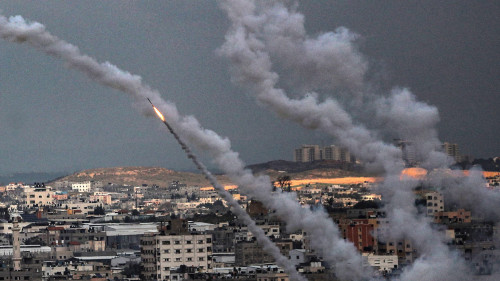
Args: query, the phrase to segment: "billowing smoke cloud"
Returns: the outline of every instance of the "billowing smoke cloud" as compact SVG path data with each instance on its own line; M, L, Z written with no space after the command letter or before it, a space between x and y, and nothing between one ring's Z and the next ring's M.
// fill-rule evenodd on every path
M446 198L446 204L452 207L457 207L464 208L471 211L473 215L492 222L500 222L500 210L498 207L500 203L500 192L497 190L489 189L480 169L476 167L469 171L469 176L464 175L463 171L457 170L457 171L438 169L431 172L425 185L436 187Z
M267 237L262 229L256 225L256 224L249 215L239 204L228 191L226 191L224 187L219 184L217 180L206 167L191 150L188 146L166 121L165 124L168 128L170 132L175 138L179 144L198 169L200 170L211 184L218 192L223 199L227 201L232 210L242 222L246 224L251 233L255 236L257 240L263 248L266 251L273 257L278 265L284 268L285 272L289 274L291 280L304 281L307 280L298 273L294 265L289 262L287 257L284 257L281 253L279 248Z
M297 13L294 8L287 8L283 1L241 1L223 1L221 5L228 15L232 24L226 36L226 41L218 52L230 60L233 81L249 87L259 103L283 117L298 123L307 128L321 130L328 133L370 167L382 168L386 173L386 178L380 189L387 202L385 209L390 220L390 238L410 238L417 247L421 256L402 276L405 280L457 280L468 279L467 270L462 261L444 243L439 232L432 228L426 218L419 214L414 205L415 198L413 190L419 183L400 181L400 173L404 167L401 157L401 151L393 145L385 143L368 127L358 123L343 109L350 104L359 105L369 113L375 112L374 118L383 129L412 142L416 160L424 167L429 169L446 167L451 163L449 157L438 150L440 145L435 127L439 119L437 109L417 100L408 89L394 89L390 95L385 96L363 91L364 75L367 65L353 44L357 36L343 28L311 38L306 36L303 25L303 16ZM272 67L296 78L294 86L308 91L303 98L290 98L284 88L278 87L280 76ZM330 96L322 102L313 91L326 89L349 101L342 104ZM472 184L462 181L465 187ZM488 198L490 202L499 202Z
M438 120L435 108L416 101L415 97L406 90L395 90L392 96L368 96L363 91L364 75L367 65L354 47L356 36L344 28L312 38L306 36L303 26L303 16L279 3L259 2L260 7L252 1L235 0L221 3L232 22L232 26L226 37L226 42L220 51L233 62L233 80L248 86L256 93L257 101L282 116L299 123L308 128L323 130L335 138L371 167L385 170L388 175L382 189L389 199L387 210L393 229L400 229L395 235L406 235L417 243L422 257L402 275L405 280L445 280L456 276L463 272L460 261L448 251L437 231L431 228L425 219L419 217L413 204L412 184L402 185L396 178L404 167L399 149L382 141L370 128L357 122L344 109L345 105L332 98L323 100L313 90L333 90L345 97L353 96L351 102L361 106L367 106L374 101L377 121L389 123L400 136L410 135L416 142L419 159L429 167L437 167L446 162L443 154L435 150L437 141L434 125ZM81 54L77 48L49 34L43 25L37 23L27 24L19 16L8 20L2 17L0 21L0 36L7 40L20 43L27 43L49 54L62 59L71 67L80 70L97 82L126 92L136 100L137 107L145 114L152 114L145 100L148 96L166 115L166 119L189 145L208 152L214 160L248 195L262 202L286 222L288 231L303 229L311 236L312 247L334 268L336 276L343 280L358 280L366 278L370 274L361 267L361 258L352 244L341 239L338 229L324 212L313 212L299 205L294 194L272 194L269 177L254 176L231 148L230 142L212 131L204 129L194 117L180 115L173 104L163 101L158 92L143 84L140 77L123 71L108 63L100 64L91 58ZM273 57L281 63L280 67L285 71L305 79L294 79L300 88L310 91L304 98L290 99L284 90L276 87L280 76L271 70ZM412 113L427 121L421 124L408 124L411 120ZM377 111L378 106L391 110L393 114ZM402 100L406 103L406 110L400 108ZM454 270L452 264L458 265Z
M202 128L198 121L192 116L180 116L175 106L162 100L158 92L143 84L140 77L121 70L108 62L100 64L90 57L81 54L78 48L61 40L47 32L44 26L38 23L27 24L20 16L8 19L0 17L0 37L10 41L20 43L27 43L48 54L64 60L68 66L81 71L98 83L117 89L129 94L136 100L136 104L143 113L151 115L151 110L145 98L148 97L162 111L166 113L165 117L167 121L179 135L191 145L208 152L219 166L251 197L263 202L268 208L275 209L277 214L286 222L290 231L303 229L309 233L312 241L311 246L334 267L336 275L345 280L358 280L366 277L367 273L361 267L361 258L351 243L345 241L341 238L337 227L325 213L314 212L299 205L294 194L281 194L274 197L271 192L272 189L269 178L265 176L255 177L250 170L244 169L245 165L236 152L232 151L229 140L218 136L215 132Z
M57 38L46 31L44 26L38 23L26 23L22 17L18 16L7 19L0 15L0 36L4 39L18 43L27 43L46 53L62 59L66 62L69 67L80 70L94 80L104 85L126 92L134 97L138 103L144 105L147 97L157 102L161 107L167 110L170 123L165 123L169 129L188 156L216 189L221 197L228 202L237 216L241 219L263 247L275 260L277 264L284 268L292 280L300 281L305 280L297 271L294 265L288 262L288 258L284 257L276 246L255 223L231 195L218 183L216 179L192 152L187 145L173 129L169 124L173 124L184 132L188 132L197 139L197 143L205 149L215 149L224 151L228 150L229 142L221 138L211 131L202 129L192 116L184 119L178 114L175 106L162 100L158 92L143 84L140 77L123 71L108 62L100 64L92 58L81 54L77 47Z

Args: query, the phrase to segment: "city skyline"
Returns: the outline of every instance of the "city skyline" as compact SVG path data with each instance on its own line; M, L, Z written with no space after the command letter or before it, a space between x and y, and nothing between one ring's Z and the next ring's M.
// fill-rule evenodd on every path
M230 138L235 149L248 164L283 158L291 160L289 151L302 143L332 143L331 138L318 132L305 130L268 112L243 93L247 91L230 83L228 63L215 52L222 44L229 25L225 15L214 2L124 4L112 2L99 4L99 10L92 4L80 3L70 9L68 4L7 3L2 9L5 16L21 14L28 19L45 24L52 33L80 47L82 51L103 61L109 61L130 72L142 76L145 82L160 90L163 97L176 103L183 114L194 114L204 126ZM495 43L491 40L498 32L495 5L459 3L452 5L434 3L417 6L389 3L385 13L367 3L348 4L341 2L334 5L319 3L300 3L298 9L305 14L309 34L331 30L343 25L360 35L357 44L369 63L374 87L383 89L394 86L410 87L418 98L438 107L440 111L439 136L441 140L459 144L463 153L479 157L492 157L499 154L495 140L499 136L494 130L498 84L495 66ZM193 169L174 141L156 120L144 118L133 109L128 98L93 83L75 71L67 69L58 61L27 48L2 41L0 45L0 80L1 120L4 140L1 146L2 163L0 173L35 171L71 171L108 166L157 166L187 170ZM414 12L416 17L402 23L389 17ZM477 38L479 42L468 41L489 25L492 31ZM425 23L434 28L430 35L425 32ZM366 12L370 9L370 19L362 20ZM474 88L481 89L473 95L468 93ZM482 19L472 16L484 11ZM462 15L454 13L461 10L468 12ZM450 69L450 62L455 62L455 68ZM276 143L276 135L280 135L280 142ZM387 135L388 140L398 136ZM455 29L448 26L456 22ZM438 94L446 90L451 93Z

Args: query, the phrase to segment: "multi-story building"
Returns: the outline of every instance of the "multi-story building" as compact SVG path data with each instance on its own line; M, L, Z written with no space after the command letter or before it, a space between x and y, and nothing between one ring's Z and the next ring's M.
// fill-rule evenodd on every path
M79 192L90 192L92 187L92 185L91 181L87 181L85 182L79 182L71 184L72 191L73 190L75 190Z
M333 145L331 145L323 148L323 160L330 160L346 162L350 163L352 159L351 158L350 152L345 148Z
M53 204L54 199L53 197L55 193L52 191L51 187L42 185L35 185L35 187L25 189L25 194L26 198L25 201L25 205L28 207L32 207L37 206L39 207L44 206L48 206Z
M175 221L170 221L168 225L159 227L158 232L146 234L141 238L141 258L143 262L144 270L143 274L148 278L159 280L170 280L171 273L180 268L187 268L196 269L197 272L212 272L211 264L212 246L212 235L203 233L191 233L188 231L187 222L179 220Z
M443 195L438 192L430 192L425 194L426 203L427 215L433 217L435 216L435 213L444 211L444 204Z
M363 254L363 265L366 266L370 266L375 268L379 271L389 273L393 270L398 268L398 256L396 255L376 255L372 253L365 253L367 254Z
M459 148L458 144L454 143L452 143L444 142L442 146L443 149L446 154L454 159L455 162L461 162L461 157Z
M253 264L271 263L274 262L273 257L263 250L262 246L255 241L242 241L237 243L235 247L235 266L245 266Z
M322 158L322 151L319 146L320 145L302 145L302 147L294 150L294 161L297 162L311 162L319 160L323 159Z
M112 201L111 199L111 195L109 193L105 192L94 192L94 194L92 195L90 195L90 199L88 199L92 202L97 202L101 203L105 205L110 205Z
M401 149L402 154L402 158L407 166L412 167L418 164L417 156L415 147L411 141L399 139L394 139L394 145Z
M310 162L322 160L327 160L340 161L348 163L354 162L352 157L348 149L338 146L332 145L322 148L318 145L307 145L303 144L301 148L294 149L294 162Z
M68 228L59 226L49 226L45 231L45 241L48 245L52 245L60 247L65 247L69 249L80 251L90 251L95 252L100 251L104 251L106 247L106 232L99 232L92 228L89 228L73 226Z
M340 221L339 226L344 239L350 240L358 250L362 252L371 252L376 250L377 244L376 238L373 234L376 227L376 219L346 219Z
M442 223L446 224L453 223L471 223L472 221L471 216L471 212L463 209L460 209L456 211L442 212L444 211L435 212L434 215L434 222L437 223Z

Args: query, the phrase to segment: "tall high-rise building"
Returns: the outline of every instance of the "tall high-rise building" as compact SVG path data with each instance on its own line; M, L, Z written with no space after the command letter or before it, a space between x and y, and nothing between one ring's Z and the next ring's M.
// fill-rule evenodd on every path
M311 162L319 160L323 159L322 158L322 151L319 146L320 145L302 145L302 147L294 150L294 161L297 162Z
M319 145L302 145L302 147L294 150L294 162L311 162L321 160L332 160L345 162L349 163L354 162L354 158L347 149L339 146L333 145L327 146L321 149Z
M451 157L456 161L454 162L461 162L461 157L459 148L458 144L454 143L452 143L444 142L442 146L443 149L446 154Z
M394 139L394 145L401 149L402 153L402 157L406 165L411 167L415 166L419 163L418 162L416 158L416 153L415 148L412 143L411 141L400 139Z
M323 148L323 160L331 160L347 162L349 163L352 162L351 156L349 151L345 148L333 145L331 145Z

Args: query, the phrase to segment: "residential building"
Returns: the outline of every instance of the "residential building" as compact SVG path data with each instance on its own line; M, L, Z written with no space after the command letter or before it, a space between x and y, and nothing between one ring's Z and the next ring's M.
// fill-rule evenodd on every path
M349 151L345 148L334 145L330 145L323 148L323 160L330 160L346 162L348 163L353 162L351 158L351 155Z
M149 233L144 235L141 240L141 259L143 260L144 270L143 274L147 277L159 280L169 280L172 272L180 268L195 268L197 272L212 272L211 258L212 252L212 234L189 233L186 221L178 220L174 221L170 221L168 225L164 226L160 226L157 233Z
M376 227L376 219L344 219L340 221L339 226L341 232L344 239L350 240L358 250L362 252L371 252L376 250L377 244L376 240L373 234Z
M401 149L402 153L402 158L407 166L412 167L417 165L418 163L416 152L416 149L412 142L407 140L399 139L394 139L394 145Z
M363 254L363 265L366 266L370 266L375 268L379 271L387 273L389 273L393 270L398 268L398 256L396 255L376 255L372 253L365 253L367 254Z
M91 181L85 181L87 182L82 182L72 183L71 186L72 190L75 190L79 192L90 192L92 187L92 185Z
M34 187L25 189L24 193L26 197L25 201L25 205L28 207L33 207L38 206L36 207L47 206L52 205L54 201L54 194L55 194L51 187L39 184Z
M425 194L426 203L427 215L433 217L435 216L435 213L444 211L444 203L443 196L441 193L437 192L433 191L435 192L430 192Z
M458 209L460 210L447 212L439 211L434 213L434 222L437 223L449 224L450 223L471 223L472 221L471 216L471 212L463 209Z
M297 162L311 162L315 161L323 159L322 158L322 151L319 146L320 145L308 145L304 144L301 148L295 149L294 154L294 161Z
M452 143L444 142L442 146L443 149L446 154L454 159L455 162L461 162L461 157L459 148L458 144L454 143Z

